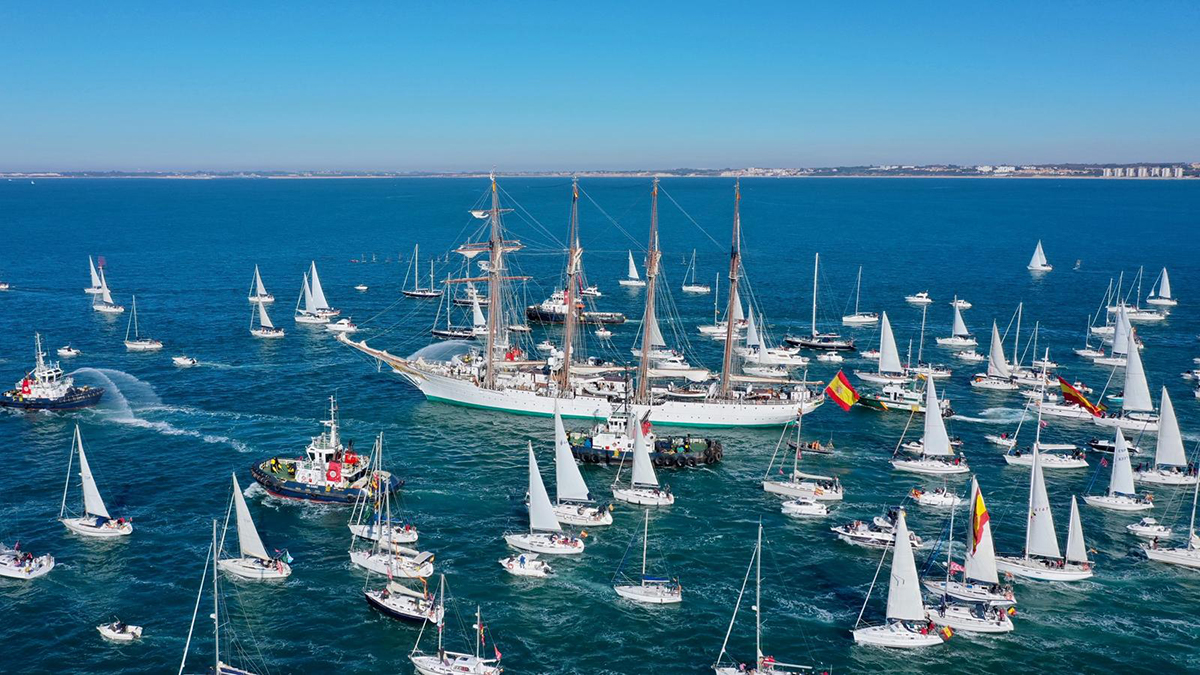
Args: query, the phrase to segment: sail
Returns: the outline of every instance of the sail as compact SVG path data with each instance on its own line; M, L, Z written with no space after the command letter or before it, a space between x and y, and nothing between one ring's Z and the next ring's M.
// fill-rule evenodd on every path
M1112 351L1113 355L1126 355L1128 352L1128 338L1132 330L1125 307L1123 305L1119 308L1114 325L1114 331Z
M1109 491L1110 496L1118 494L1133 495L1136 491L1127 444L1122 431L1118 428L1116 437Z
M967 526L967 548L964 566L964 574L966 578L994 584L999 583L990 523L990 515L984 502L977 480L973 477L969 505L970 510Z
M232 474L232 481L233 497L235 504L240 554L244 556L253 557L265 560L270 560L252 519L235 474Z
M631 419L634 427L634 452L631 483L636 486L650 486L655 487L659 485L657 477L653 468L640 421L636 419Z
M89 256L89 267L91 283L91 288L99 288L101 284L92 256ZM1164 274L1165 276L1165 269Z
M1035 443L1034 450L1034 461L1031 476L1031 489L1026 540L1026 554L1060 559L1061 555L1041 466L1040 454Z
M314 314L316 307L309 283L309 279L307 273L304 276L302 291L304 304L304 312L308 314Z
M880 373L903 373L903 368L900 362L898 350L887 314L882 312L879 370Z
M1048 262L1043 250L1041 241L1039 240L1029 264L1030 267L1039 267L1044 265Z
M1171 299L1171 291L1169 278L1167 269L1164 267L1161 272L1161 276L1157 290L1156 297L1164 299Z
M1169 393L1164 385L1162 392L1162 397L1157 444L1155 458L1155 465L1180 466L1187 466L1186 454L1176 414ZM1128 383L1125 390L1128 392Z
M895 539L892 566L889 585L886 617L890 620L925 621L926 617L909 531L906 522L905 512L901 510L898 514L895 532Z
M650 339L650 343L652 347L665 347L666 343L663 336L655 314L647 308L648 321L647 328Z
M1084 563L1089 562L1085 541L1080 519L1076 497L1072 496L1071 512L1066 551L1066 558L1067 562Z
M954 317L952 331L952 335L956 337L969 337L970 333L967 328L963 319L960 310L956 302L954 309Z
M627 278L630 280L639 280L639 275L631 250L628 254L628 265Z
M743 321L745 318L741 304L740 295L735 289L734 313L732 319L735 323Z
M574 459L561 417L556 407L554 416L555 434L555 468L557 500L589 501L589 490Z
M78 450L80 469L80 474L82 481L82 489L84 500L84 509L87 514L109 519L110 516L100 495L85 454L79 430L77 425L75 433L75 440Z
M532 531L561 531L561 527L554 514L552 505L538 467L531 442L529 442L528 450L529 466L529 505L530 527Z
M256 264L254 272L254 276L255 296L263 296L267 295L266 290L261 278L258 266Z
M103 268L100 268L99 272L100 276L100 286L102 290L102 300L106 303L113 304L112 296L106 282Z
M923 454L927 456L953 456L953 452L940 410L933 377L926 377L926 397L925 402L926 410L924 426Z
M266 328L274 328L273 324L268 314L264 303L257 303L260 326Z
M1007 378L1011 377L1011 373L1004 352L1003 344L995 321L993 321L993 327L987 372L989 377Z
M329 309L330 307L323 292L323 289L318 276L317 269L315 265L315 261L312 261L310 269L311 292L315 308L319 310Z
M762 343L756 324L753 313L753 309L752 306L749 310L748 324L746 342L746 346L750 348L761 347Z
M1153 410L1153 405L1145 372L1136 342L1136 333L1130 332L1128 342L1128 348L1125 383L1122 406L1123 411L1136 412L1149 412Z
M474 294L472 297L472 307L473 327L478 328L483 328L487 326L486 318L480 308L478 295Z

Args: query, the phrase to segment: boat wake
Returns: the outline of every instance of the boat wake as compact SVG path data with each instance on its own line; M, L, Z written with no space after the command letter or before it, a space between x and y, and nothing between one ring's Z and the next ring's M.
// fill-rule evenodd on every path
M962 421L971 423L990 424L1015 424L1021 421L1022 417L1026 414L1024 409L996 408L989 408L982 411L979 417L964 416L956 414L952 419L955 421Z

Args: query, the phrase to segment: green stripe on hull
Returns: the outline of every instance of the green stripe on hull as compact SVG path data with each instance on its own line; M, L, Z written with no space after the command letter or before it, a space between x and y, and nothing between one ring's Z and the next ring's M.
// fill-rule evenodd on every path
M502 412L526 416L547 417L553 417L553 414L546 414L524 409L516 409L502 408L469 403L434 396L426 395L426 400L470 408ZM772 428L783 427L785 423L746 424L742 425L701 423L667 422L654 421L654 425L700 428ZM584 419L599 422L605 420L603 417L562 414L563 419Z

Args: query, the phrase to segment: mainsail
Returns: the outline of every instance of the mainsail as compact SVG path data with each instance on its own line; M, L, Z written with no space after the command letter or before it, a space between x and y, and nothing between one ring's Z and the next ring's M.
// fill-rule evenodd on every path
M1066 557L1067 562L1082 563L1089 563L1076 497L1072 496L1070 520L1067 540Z
M555 466L557 499L561 502L565 500L576 501L590 501L589 490L574 459L560 414L556 409L554 417L555 429Z
M886 616L890 620L913 621L927 621L926 612L923 602L909 531L907 526L905 513L902 509L898 514L894 535L895 539L892 565L889 586Z
M956 337L968 337L971 335L966 326L957 303L956 302L954 309L954 317L952 331L952 335Z
M970 511L967 526L967 548L964 566L964 577L994 584L999 583L990 523L990 515L984 502L977 480L973 478L969 505Z
M631 482L633 486L658 487L659 483L651 461L640 421L636 419L630 419L634 427L634 453Z
M310 269L311 292L315 309L320 310L331 309L328 304L320 281L314 261L312 261Z
M628 264L627 279L635 281L639 280L639 275L631 250L628 254Z
M255 296L259 297L267 295L265 287L260 276L259 267L255 264L254 276Z
M1041 241L1039 240L1029 264L1030 269L1043 266L1048 262L1043 250Z
M987 372L988 376L1007 379L1012 376L1004 353L1004 349L998 329L994 320Z
M266 328L274 328L274 326L263 303L257 303L260 326Z
M89 267L91 283L91 288L98 288L101 286L100 281L92 256L89 256Z
M1130 412L1150 412L1154 409L1145 372L1136 343L1136 334L1131 331L1128 336L1126 374L1122 410Z
M1110 476L1109 496L1122 495L1134 495L1136 491L1127 443L1122 432L1118 427L1116 437L1111 478Z
M561 531L561 526L556 518L534 454L531 441L528 448L529 468L529 496L530 502L529 509L530 525L531 531Z
M1031 491L1029 504L1026 540L1026 554L1054 558L1061 558L1061 553L1057 539L1053 518L1042 471L1040 453L1035 443L1033 466L1031 474Z
M233 474L232 479L233 496L236 511L239 546L241 555L258 558L264 560L270 560L252 519L235 474Z
M1181 433L1174 407L1165 385L1162 391L1162 399L1159 423L1159 432L1157 442L1155 458L1155 464L1161 466L1185 467L1188 463Z
M904 369L900 361L898 350L888 316L885 311L882 314L879 369L879 373L902 373Z
M80 474L82 481L85 513L109 520L110 516L100 495L83 447L78 425L75 430L75 441L78 451L80 466Z
M926 376L926 398L925 402L926 410L924 425L923 454L927 456L950 456L954 454L941 413L933 378Z

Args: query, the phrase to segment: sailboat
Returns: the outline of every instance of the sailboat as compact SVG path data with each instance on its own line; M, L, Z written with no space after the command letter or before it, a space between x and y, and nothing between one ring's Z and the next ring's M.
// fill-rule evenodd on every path
M979 633L1000 633L1011 632L1014 628L1007 608L977 601L963 601L943 591L939 605L928 612L929 619L938 625L948 627L954 630ZM952 510L948 529L947 544L946 573L943 590L950 585L954 566L953 555L954 512ZM972 540L975 533L973 527L968 534L968 541ZM992 577L996 576L993 562ZM973 488L977 490L977 484L973 482ZM929 588L929 582L924 583Z
M1140 482L1165 485L1194 485L1198 480L1193 466L1188 462L1178 421L1169 393L1164 385L1161 396L1161 414L1159 419L1156 451L1153 465L1144 469L1140 468L1132 474L1132 478ZM1124 406L1128 406L1130 389L1127 381Z
M1126 309L1123 305L1118 311L1113 322L1113 328L1112 343L1109 354L1105 355L1104 351L1099 349L1099 355L1091 357L1094 364L1103 366L1126 367L1128 362L1129 336L1134 333Z
M216 565L227 573L241 578L253 580L270 580L286 578L291 575L290 556L286 553L273 557L268 554L255 526L249 511L235 473L232 473L231 509L236 513L239 557L221 558L217 555ZM229 521L229 512L227 511L226 522L222 535L219 553L225 552L223 544Z
M1132 330L1128 333L1127 344L1127 360L1121 413L1107 415L1103 417L1093 417L1093 422L1102 426L1114 427L1144 433L1150 432L1157 433L1160 427L1160 417L1155 413L1144 368L1136 342L1135 334ZM1164 403L1169 401L1169 396L1164 396Z
M308 282L313 304L311 312L317 316L328 319L337 316L341 313L339 309L332 308L328 303L320 281L315 263L315 261L312 261L308 275Z
M750 308L747 320L747 333L744 347L736 347L735 352L745 359L744 372L759 375L786 377L788 371L768 370L773 366L784 366L788 368L798 368L808 366L809 358L799 354L799 348L791 347L770 347L766 342L754 316L753 308Z
M714 295L713 324L698 325L698 331L702 334L718 340L725 340L728 327L728 318L719 320L719 292ZM745 318L740 297L736 289L733 290L735 300L729 304L733 309L734 333L735 339L740 339L740 332L746 330L748 323ZM717 275L716 280L718 291L720 275Z
M1004 352L1004 346L995 321L994 320L986 374L976 374L972 379L970 385L975 388L999 391L1014 391L1018 389L1018 385L1013 381L1013 374Z
M675 498L669 487L661 488L650 458L641 422L634 419L632 426L634 441L632 474L629 485L625 487L619 486L620 474L624 464L620 465L612 489L614 498L631 504L649 506L664 506L674 504Z
M1193 502L1187 542L1184 546L1168 548L1160 547L1156 537L1151 543L1142 545L1142 550L1148 559L1165 563L1200 569L1200 538L1196 531L1196 520L1197 498L1200 493L1200 481L1193 487Z
M789 433L789 428L785 426L762 481L763 491L790 498L797 503L790 508L794 510L821 511L810 506L806 506L808 502L827 501L842 501L844 497L844 489L838 478L806 473L799 470L798 464L802 451L801 437L803 413L795 421L795 446L793 454L793 465L790 475L777 478L772 478L776 458L782 446L792 449L792 445L783 442ZM825 513L789 513L785 506L784 513L790 515L827 515L828 509L823 509ZM782 464L777 472L783 474ZM808 509L800 509L805 505Z
M632 287L645 287L647 282L639 277L638 271L631 251L628 252L628 268L626 278L617 280L621 286Z
M501 675L504 669L499 666L501 654L498 648L494 648L496 659L488 659L481 657L480 652L483 645L486 628L482 621L480 610L477 605L475 616L475 647L474 654L445 650L442 645L444 629L444 616L440 615L436 621L437 626L438 646L435 654L430 655L422 653L419 648L424 629L424 624L409 657L418 675ZM442 574L439 586L439 604L444 604L445 576Z
M1165 320L1170 312L1166 309L1158 310L1150 308L1144 308L1140 306L1142 291L1142 283L1144 276L1144 267L1139 267L1138 273L1136 277L1136 289L1131 285L1130 291L1124 296L1120 296L1119 289L1116 298L1118 299L1117 304L1108 306L1108 314L1115 314L1123 308L1127 311L1128 318L1132 321L1145 322L1159 322ZM1128 304L1129 296L1136 290L1132 306Z
M85 293L94 295L101 294L103 290L97 270L92 257L93 256L89 256L90 287L83 290Z
M926 588L936 594L971 603L983 603L994 606L1009 606L1016 603L1012 587L1000 584L996 563L990 516L976 478L972 478L969 505L969 515L966 528L966 550L961 579L956 581L951 573L945 580L926 580L924 584Z
M614 590L619 596L636 602L647 604L671 604L680 603L682 599L682 588L678 581L667 577L647 575L648 526L649 510L646 510L644 520L642 563L639 584L614 584ZM621 567L618 567L614 580L621 575Z
M858 270L855 298L855 310L853 314L843 316L842 321L843 325L852 326L860 326L873 325L878 323L880 319L879 314L874 312L864 312L860 311L861 284L862 274L862 267L860 266Z
M420 287L419 254L419 245L414 245L414 252L410 268L406 274L406 280L411 275L413 282L413 288L402 288L402 294L408 297L419 298L435 298L440 297L444 292L440 289L435 288L434 281L434 262L432 258L430 261L430 281L428 289Z
M568 438L560 414L556 411L554 418L555 436L555 457L556 499L553 505L553 512L559 522L571 525L591 526L610 525L613 521L610 509L597 504L591 497L590 491L574 458Z
M559 555L573 555L582 554L585 548L582 538L563 533L562 527L557 518L543 481L530 440L528 445L529 495L529 514L530 526L528 532L510 533L503 535L507 544L516 549L540 554Z
M416 530L396 526L390 509L391 491L370 488L359 493L355 501L354 514L356 518L350 528L353 535L348 553L352 563L371 572L393 577L426 578L433 574L434 554L401 545L417 541ZM389 475L381 469L384 438L381 431L375 441L369 463L370 486L384 485ZM364 527L367 499L373 500L374 517ZM360 541L370 543L368 548L358 548Z
M967 474L970 470L964 457L956 455L947 433L942 415L936 414L925 414L924 419L924 434L918 452L918 456L914 458L892 458L891 463L896 470L933 475L944 475ZM927 411L935 411L940 409L933 378L926 378L925 407Z
M936 338L936 341L939 346L944 346L954 348L962 348L975 347L978 343L976 338L967 328L961 314L957 296L955 296L954 307L954 316L951 336L943 338Z
M685 273L681 290L686 293L699 294L709 294L712 290L710 285L698 283L696 279L696 252L694 248L691 260Z
M1175 307L1179 302L1172 296L1171 291L1169 276L1165 266L1160 273L1159 277L1154 287L1146 300L1148 304L1165 307Z
M99 293L93 295L92 307L94 311L110 314L119 314L125 311L124 307L115 303L107 284L104 271L104 267L99 267Z
M127 325L127 332L125 338L124 343L128 351L153 351L160 350L164 347L162 342L154 339L140 337L138 327L136 301L136 296L132 297L132 310L130 319ZM130 333L131 329L133 333L133 340L130 340Z
M328 323L328 317L321 315L318 311L309 281L308 273L304 273L301 293L298 299L295 314L295 320L298 323L317 324L324 324Z
M274 296L267 292L261 278L258 265L256 263L252 282L248 296L248 301L252 303L273 303L275 300Z
M113 518L109 513L101 497L85 453L78 424L75 428L66 481L58 518L69 530L82 535L101 538L108 538L129 535L134 531L131 521L125 518ZM68 511L67 498L71 485L73 460L78 453L83 502L81 515L76 516Z
M1088 505L1119 511L1139 511L1151 509L1154 505L1149 495L1137 495L1127 444L1122 431L1117 429L1109 487L1106 495L1085 495L1084 500Z
M804 348L827 350L855 351L854 338L845 338L835 333L819 333L817 326L818 277L819 269L819 253L815 253L814 261L813 290L811 328L811 334L807 336L790 337L786 338L788 344Z
M267 312L265 305L267 303L258 302L251 313L250 324L250 334L256 337L263 338L279 338L284 337L284 330L274 326ZM258 320L258 324L256 328L255 321L256 315Z
M883 384L901 384L909 382L910 378L900 360L898 349L890 322L886 310L882 315L882 323L880 333L880 356L876 373L856 370L854 372L859 379L869 382Z
M811 666L786 663L778 661L773 656L764 656L762 646L762 620L763 608L761 594L762 525L760 520L756 543L721 649L713 668L715 675L745 675L749 673L768 673L772 675L797 675L814 671ZM756 581L755 592L755 601L752 608L755 613L755 629L756 627L754 667L749 670L744 663L726 661L728 641L737 618L751 571L755 570Z
M854 643L895 648L919 648L939 645L949 638L949 633L937 630L929 619L922 597L919 579L904 510L898 512L895 528L894 547L887 599L886 621L882 624L858 627L862 624L862 615L870 598L870 590L852 632Z
M1044 253L1041 240L1039 240L1029 263L1027 269L1034 272L1048 272L1054 268L1048 262Z
M361 491L356 500L348 526L354 537L370 541L383 542L393 545L411 544L418 540L419 533L416 527L409 523L402 523L393 518L390 513L390 502L385 502L382 490ZM382 470L383 436L381 431L375 442L369 462L373 481L388 475Z

